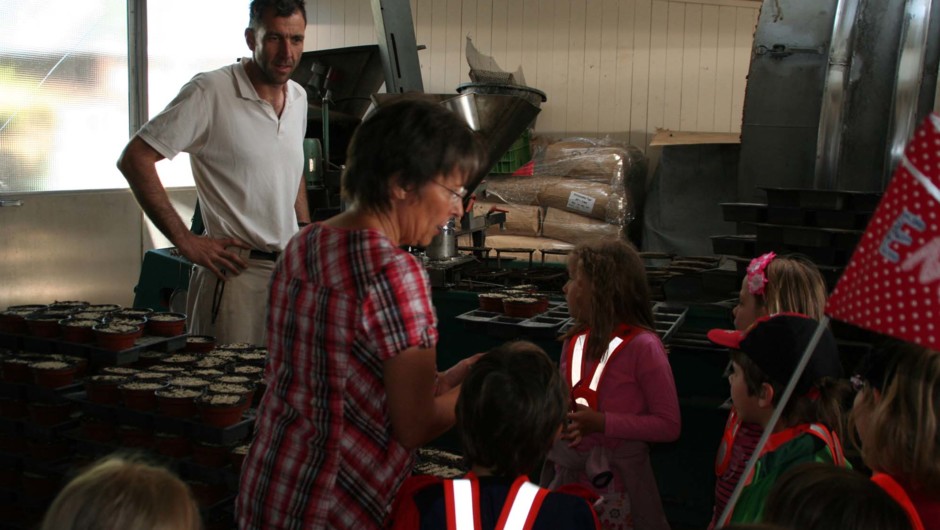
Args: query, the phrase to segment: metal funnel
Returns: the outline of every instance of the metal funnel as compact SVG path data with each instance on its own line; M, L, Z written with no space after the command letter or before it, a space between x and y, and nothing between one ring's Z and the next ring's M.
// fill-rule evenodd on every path
M480 174L472 178L465 187L471 194L493 167L532 122L540 111L537 99L515 95L470 93L465 93L440 103L445 107L462 117L472 129L480 133L486 146L487 158Z

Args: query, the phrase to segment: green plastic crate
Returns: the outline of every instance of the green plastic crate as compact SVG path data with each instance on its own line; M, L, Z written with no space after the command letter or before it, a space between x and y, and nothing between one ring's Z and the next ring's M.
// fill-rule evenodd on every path
M511 146L508 151L504 154L492 169L490 173L501 174L510 174L526 163L530 161L531 157L530 144L530 137L531 133L530 129L526 129L520 136Z

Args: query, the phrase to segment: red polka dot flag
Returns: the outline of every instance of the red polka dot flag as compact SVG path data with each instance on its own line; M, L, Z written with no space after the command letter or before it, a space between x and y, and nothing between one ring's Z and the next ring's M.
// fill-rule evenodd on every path
M909 143L894 175L853 255L827 304L826 313L839 320L940 351L940 115L933 114L920 126Z

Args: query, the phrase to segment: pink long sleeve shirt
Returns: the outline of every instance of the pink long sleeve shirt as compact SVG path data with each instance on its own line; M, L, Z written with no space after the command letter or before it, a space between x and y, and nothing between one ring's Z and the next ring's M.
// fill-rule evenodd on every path
M638 334L608 361L597 390L598 409L605 414L605 432L586 435L577 447L577 451L586 451L598 445L615 448L621 440L636 440L650 442L669 442L677 439L681 428L680 411L675 383L664 347L657 335L648 331L643 331ZM567 380L570 376L569 355L561 355L560 370ZM587 360L583 374L592 374L597 360ZM571 345L566 342L563 351L568 352Z

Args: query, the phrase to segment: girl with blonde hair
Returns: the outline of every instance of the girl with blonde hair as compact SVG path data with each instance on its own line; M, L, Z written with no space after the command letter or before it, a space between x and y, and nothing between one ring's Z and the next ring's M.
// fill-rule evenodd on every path
M137 457L113 455L100 460L71 480L57 496L46 513L40 530L202 530L202 524L196 502L188 485L167 469L147 463Z

